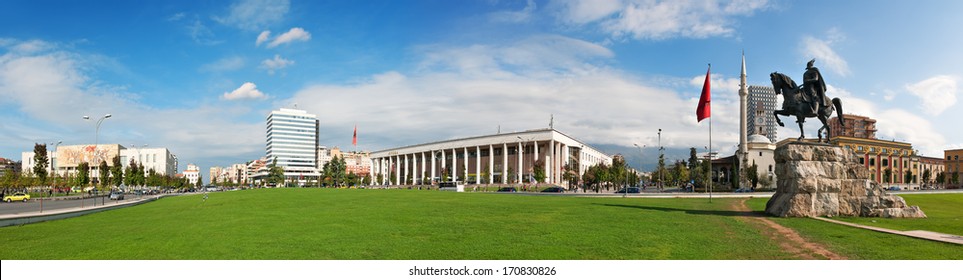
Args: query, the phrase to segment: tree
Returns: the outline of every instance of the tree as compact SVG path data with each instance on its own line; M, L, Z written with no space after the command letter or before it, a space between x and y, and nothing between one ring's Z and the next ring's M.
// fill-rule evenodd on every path
M268 176L267 181L269 184L273 184L275 186L282 186L284 182L284 168L277 166L277 158L275 158L269 166Z
M911 183L913 178L913 176L910 170L906 170L904 174L904 183Z
M670 182L674 185L679 185L683 181L687 181L689 177L689 171L685 162L683 161L677 161L673 166L672 170L670 172L671 176Z
M699 160L697 156L697 152L696 148L692 147L690 149L690 156L688 162L688 169L690 170L694 170L698 167ZM699 174L694 174L690 173L693 177L689 178L695 180L694 176L696 176Z
M562 175L562 179L568 182L570 187L578 186L578 164L574 161L572 161L563 167L564 169Z
M756 188L759 182L758 166L757 166L754 161L747 170L746 178L750 183L750 185L753 189Z
M112 176L111 182L113 186L119 187L119 185L123 183L123 168L120 161L119 157L115 156L112 159L113 166L109 169Z
M945 183L946 177L945 172L941 171L936 176L936 182L939 184L943 184Z
M959 172L955 172L952 174L951 183L954 184L959 184Z
M199 173L198 178L195 184L195 187L199 187L203 186L203 178Z
M889 168L885 168L883 174L883 182L886 183L890 183L892 178L892 170Z
M541 159L534 162L533 167L534 168L533 173L534 178L538 184L539 183L544 182L546 177L544 166L545 166L544 160L541 160Z
M930 182L931 176L932 175L930 169L925 169L923 172L922 177L922 181L925 183L923 184L927 184Z
M78 171L77 179L77 183L82 186L86 186L90 181L89 174L90 168L89 163L85 162L81 162L77 167Z
M47 148L46 144L35 144L34 151L34 161L33 174L39 179L38 183L42 185L46 183L47 173L48 164L49 164L47 153Z
M125 173L123 180L123 184L128 185L126 186L131 186L135 184L134 179L136 176L137 170L136 172L137 166L137 165L133 158L132 157L129 162L128 166L125 171L124 173Z
M102 160L101 161L98 168L99 174L99 182L100 186L102 189L106 189L109 185L109 174L110 176L109 168L106 161Z

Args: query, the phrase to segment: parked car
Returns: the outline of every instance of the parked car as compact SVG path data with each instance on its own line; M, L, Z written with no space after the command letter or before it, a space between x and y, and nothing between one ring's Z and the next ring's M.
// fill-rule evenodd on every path
M560 187L554 186L552 187L550 187L543 190L540 192L551 193L564 193L565 191L565 189Z
M109 199L112 200L123 200L124 198L124 193L120 192L111 192L109 196Z
M27 202L30 198L30 196L31 195L19 192L11 195L5 196L3 197L3 201L8 202L18 201Z
M640 188L636 187L627 187L629 188L624 188L617 191L614 193L640 193Z
M896 186L892 186L887 189L887 190L892 191L900 191L901 189L900 187Z
M514 187L502 187L497 190L497 192L517 192L517 189Z

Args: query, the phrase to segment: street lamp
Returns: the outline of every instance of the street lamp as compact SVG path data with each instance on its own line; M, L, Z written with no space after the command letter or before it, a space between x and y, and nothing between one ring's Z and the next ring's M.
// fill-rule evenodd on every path
M643 145L640 147L637 143L633 143L634 146L637 147L640 153L639 164L639 168L640 172L642 169L643 159L644 157L643 152L643 148L647 145ZM643 184L642 184L643 186L645 185ZM640 182L641 184L641 179Z
M93 150L95 157L96 155L96 151L97 147L99 144L99 130L100 126L104 120L111 117L113 115L109 114L106 114L98 120L96 124L95 133L95 144ZM85 115L82 119L90 121L88 120L92 119L90 117ZM98 168L98 174L98 176L100 171Z
M662 147L661 142L661 134L662 130L660 127L658 130L658 140L660 155L659 159L662 160L662 159L664 155L664 147ZM658 185L660 192L663 188L663 170L660 169L656 171L660 172L659 173L659 185ZM660 166L661 167L657 167L657 169L662 167Z

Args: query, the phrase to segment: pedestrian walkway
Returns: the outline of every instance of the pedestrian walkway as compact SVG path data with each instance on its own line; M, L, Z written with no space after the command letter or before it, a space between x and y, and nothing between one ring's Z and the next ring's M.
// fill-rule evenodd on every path
M903 231L881 228L863 225L840 221L822 217L811 217L814 219L853 227L871 230L885 233L894 234L929 240L963 245L963 237L950 234L919 230L907 231Z

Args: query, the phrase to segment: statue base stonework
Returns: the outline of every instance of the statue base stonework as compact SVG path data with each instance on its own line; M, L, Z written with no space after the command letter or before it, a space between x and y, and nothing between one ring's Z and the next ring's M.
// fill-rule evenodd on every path
M775 173L777 177L777 191L768 202L765 211L772 215L784 217L845 216L920 218L926 218L925 214L916 206L908 207L903 198L888 193L871 178L871 174L867 168L858 162L857 154L841 147L822 144L794 142L775 149Z

